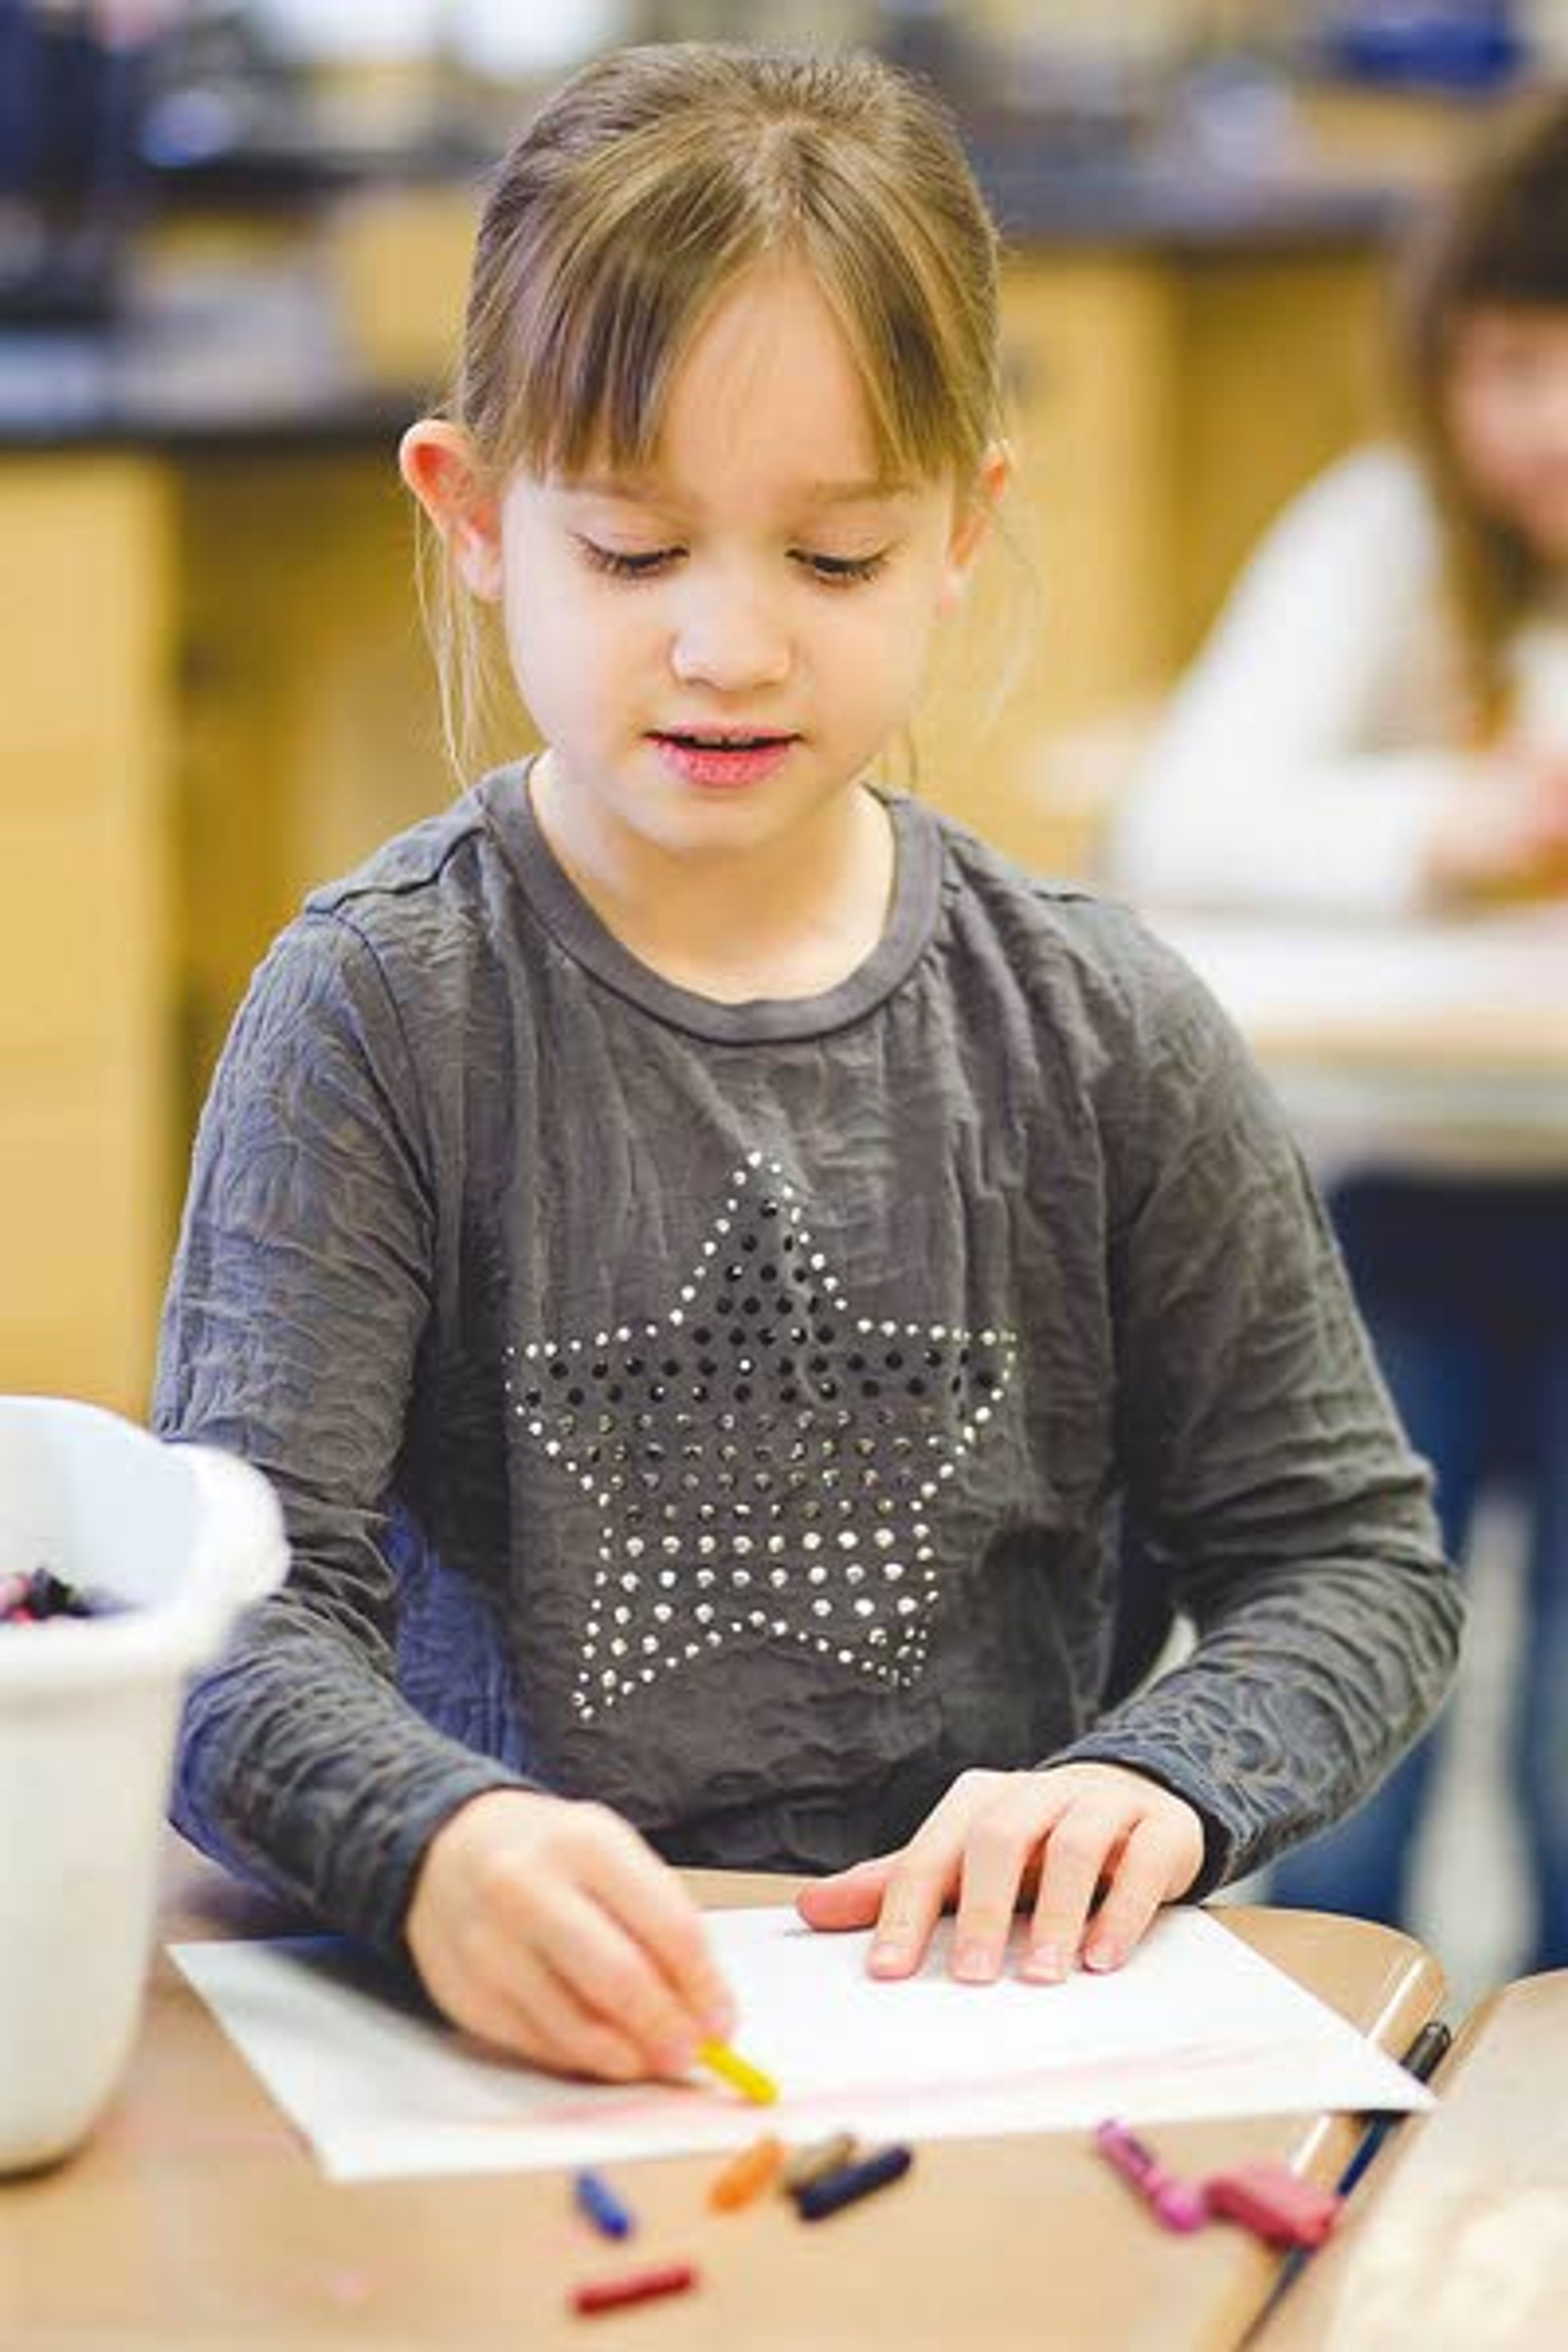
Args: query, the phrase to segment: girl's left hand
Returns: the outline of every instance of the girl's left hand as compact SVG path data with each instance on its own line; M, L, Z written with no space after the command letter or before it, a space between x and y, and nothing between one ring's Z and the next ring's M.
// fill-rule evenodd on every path
M963 1981L985 1982L1000 1975L1015 1911L1034 1894L1022 1976L1040 1982L1062 1981L1078 1962L1099 1972L1121 1967L1163 1906L1182 1896L1197 1877L1204 1855L1204 1826L1186 1801L1131 1769L1087 1761L1038 1770L970 1770L961 1775L905 1847L816 1882L797 1898L805 1922L822 1930L876 1929L867 1965L877 1977L903 1978L920 1969L938 1917L950 1904L956 1906L951 1972Z

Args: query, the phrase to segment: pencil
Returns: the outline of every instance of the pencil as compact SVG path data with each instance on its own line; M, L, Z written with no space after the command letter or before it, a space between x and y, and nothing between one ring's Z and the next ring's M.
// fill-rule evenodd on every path
M1400 2063L1420 2082L1427 2083L1447 2053L1453 2038L1449 2028L1442 2020L1433 2020L1422 2028ZM1402 2111L1386 2111L1374 2115L1340 2179L1337 2189L1342 2196L1347 2195L1363 2176L1395 2125L1404 2119Z

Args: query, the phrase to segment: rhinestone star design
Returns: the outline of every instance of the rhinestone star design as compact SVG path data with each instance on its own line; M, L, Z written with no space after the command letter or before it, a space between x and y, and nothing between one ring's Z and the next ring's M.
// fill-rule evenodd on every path
M857 1317L806 1222L796 1186L781 1165L755 1150L732 1175L696 1266L663 1320L508 1348L508 1404L552 1464L591 1500L599 1520L597 1552L572 1703L587 1723L648 1685L725 1644L793 1642L893 1686L908 1685L922 1670L940 1573L933 1524L943 1489L983 1440L1014 1380L1018 1345L1013 1332Z

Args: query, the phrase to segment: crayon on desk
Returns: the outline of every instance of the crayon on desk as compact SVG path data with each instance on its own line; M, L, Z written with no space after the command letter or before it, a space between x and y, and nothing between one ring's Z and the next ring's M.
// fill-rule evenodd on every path
M771 2134L752 2144L719 2174L709 2188L709 2204L718 2210L734 2210L754 2200L771 2185L783 2166L784 2156L784 2144Z
M781 2185L784 2191L791 2193L825 2174L840 2170L856 2159L858 2143L852 2133L842 2131L823 2140L812 2143L797 2150L789 2159L784 2170Z
M578 2206L603 2235L616 2239L624 2239L632 2233L635 2224L631 2212L602 2176L590 2169L584 2169L576 2175L574 2185L574 2194Z
M1256 2162L1239 2166L1205 2180L1202 2192L1211 2215L1236 2222L1268 2244L1314 2250L1331 2233L1343 2207L1339 2195L1275 2162Z
M587 2284L573 2291L572 2306L581 2315L592 2315L691 2289L699 2279L695 2266L687 2263L673 2263L629 2273L618 2279Z
M900 2179L912 2165L912 2152L908 2147L898 2145L885 2147L867 2158L817 2177L792 2193L802 2220L815 2222Z
M1096 2128L1095 2144L1100 2154L1139 2192L1163 2227L1184 2234L1200 2229L1209 2218L1208 2205L1201 2189L1184 2182L1166 2170L1148 2147L1121 2124L1109 2120Z

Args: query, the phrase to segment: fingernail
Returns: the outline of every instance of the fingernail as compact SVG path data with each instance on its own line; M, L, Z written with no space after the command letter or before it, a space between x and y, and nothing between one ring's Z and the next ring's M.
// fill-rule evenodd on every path
M738 2025L740 2013L738 2005L732 1996L722 1992L703 2005L700 2014L700 2021L705 2034L720 2040L727 2040Z
M1112 1971L1121 1965L1126 1956L1121 1947L1113 1940L1107 1939L1095 1941L1086 1948L1084 1958L1085 1967L1096 1972Z
M1037 1946L1030 1951L1025 1963L1024 1973L1033 1979L1045 1981L1061 1981L1068 1974L1069 1959L1065 1947L1058 1943L1047 1942Z
M971 1982L981 1982L992 1980L997 1972L996 1958L986 1947L978 1943L966 1943L956 1950L953 1964L953 1974L960 1979Z
M868 1966L873 1971L880 1973L894 1972L905 1965L910 1948L909 1938L900 1936L886 1935L878 1937L871 1946L868 1957Z

